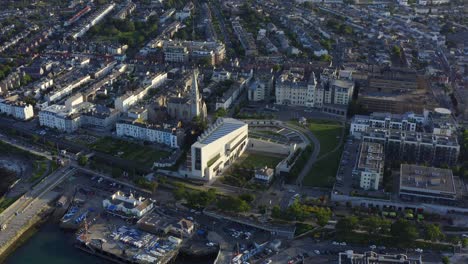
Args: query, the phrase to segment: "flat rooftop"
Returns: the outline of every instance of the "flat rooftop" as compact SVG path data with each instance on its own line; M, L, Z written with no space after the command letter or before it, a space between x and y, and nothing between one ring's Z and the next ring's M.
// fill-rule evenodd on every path
M217 140L242 127L248 125L242 121L231 118L220 118L217 122L208 128L200 137L198 141L199 143L204 144L208 144L212 143Z
M403 190L415 191L432 193L439 194L456 194L455 185L453 175L451 170L432 167L419 166L419 165L402 164L400 170L400 191Z
M358 169L362 170L373 171L379 172L383 167L384 157L383 149L383 145L379 143L363 142L361 145L359 158L358 163Z
M350 89L353 87L353 82L352 82L348 80L333 79L331 83L331 85L337 86L341 88L345 88Z

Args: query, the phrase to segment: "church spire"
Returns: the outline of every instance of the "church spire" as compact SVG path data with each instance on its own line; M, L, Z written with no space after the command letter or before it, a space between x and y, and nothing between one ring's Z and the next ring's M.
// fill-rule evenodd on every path
M198 87L198 69L194 69L193 72L191 89L192 109L192 113L196 115L194 116L199 116L201 111L200 110L201 105L200 104L200 97Z

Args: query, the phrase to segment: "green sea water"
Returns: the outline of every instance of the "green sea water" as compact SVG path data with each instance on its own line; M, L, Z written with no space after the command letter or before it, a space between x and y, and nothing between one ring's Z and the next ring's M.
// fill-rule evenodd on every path
M74 237L73 233L69 232L65 232L58 227L55 223L48 222L41 226L37 232L23 244L19 247L6 259L5 264L90 264L108 264L113 263L96 256L94 256L75 247L73 243ZM214 259L210 258L192 258L194 257L185 258L179 255L174 264L212 264Z
M83 263L90 264L104 264L111 263L100 258L93 256L74 247L73 242L73 233L67 233L61 230L60 230L54 223L46 223L27 241L13 252L6 260L4 264L31 264L35 263L40 264L79 264Z

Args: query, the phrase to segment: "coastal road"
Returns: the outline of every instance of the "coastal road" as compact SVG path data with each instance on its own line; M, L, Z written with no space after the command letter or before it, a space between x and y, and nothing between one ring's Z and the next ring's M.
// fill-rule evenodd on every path
M19 233L24 231L24 229L28 224L30 220L39 214L44 207L55 199L61 193L52 192L50 191L66 178L74 174L76 169L67 166L59 169L55 172L47 177L8 208L0 214L0 225L6 225L6 229L1 231L0 232L0 255L5 248L5 246L11 243Z

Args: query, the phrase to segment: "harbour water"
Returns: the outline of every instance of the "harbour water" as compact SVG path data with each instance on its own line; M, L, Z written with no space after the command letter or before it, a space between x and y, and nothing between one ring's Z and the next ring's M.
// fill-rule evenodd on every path
M63 264L78 264L82 263L91 264L97 264L101 263L106 264L111 263L93 256L74 247L73 242L73 233L67 233L59 229L57 225L53 223L45 223L31 238L18 248L6 259L5 264L28 264L32 263Z
M31 238L18 248L6 259L5 264L29 264L33 263L42 264L80 264L84 263L89 264L110 264L110 262L98 257L89 254L74 247L73 243L74 236L72 232L67 233L62 230L55 224L50 222L43 224L40 228ZM191 257L184 257L180 256L176 259L175 264L209 264L213 263L213 259L209 258L202 258L198 259Z

